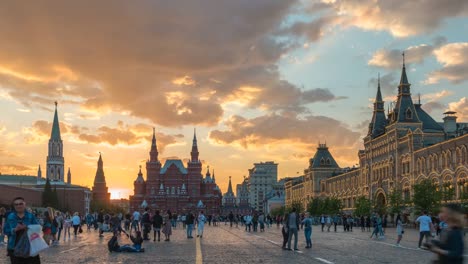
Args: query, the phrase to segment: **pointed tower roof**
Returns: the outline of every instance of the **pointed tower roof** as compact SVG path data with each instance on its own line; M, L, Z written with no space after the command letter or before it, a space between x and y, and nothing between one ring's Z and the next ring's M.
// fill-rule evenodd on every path
M68 168L67 179L67 183L70 184L71 184L71 174L70 167Z
M100 152L100 154L97 164L98 165L94 181L95 186L96 184L97 183L106 183L103 168L103 162L102 157Z
M199 160L199 153L197 144L196 129L194 129L193 144L192 143L191 158L191 162L198 162Z
M156 141L155 129L153 126L153 132L151 148L149 153L150 155L150 161L153 162L157 162L158 160L158 151Z
M419 118L411 97L410 84L407 77L406 73L405 60L405 55L403 52L403 64L401 76L400 83L398 87L398 96L392 116L392 123L396 122L407 123L415 123L420 122Z
M57 102L55 102L55 110L53 123L52 127L51 138L49 139L54 140L61 140L61 137L59 123L57 109Z
M205 182L210 182L212 181L211 177L210 170L209 166L207 166L207 170L205 180Z
M369 126L369 131L368 135L372 136L372 138L374 138L385 133L385 128L387 124L387 120L385 114L384 103L382 99L381 89L380 84L380 75L379 73L378 80L378 84L376 98L374 102L373 116L372 117L371 123Z
M193 144L193 147L197 147L197 141L196 132L196 128L194 128Z
M229 176L229 181L227 194L233 194L233 192L231 180L231 176Z
M215 180L215 172L213 168L213 174L212 179L213 183L217 182Z
M402 55L403 59L403 65L400 81L400 85L410 85L408 81L407 74L406 75L405 59L405 54L403 51Z
M140 183L144 183L143 175L141 171L141 166L140 164L138 176L137 177L136 182Z

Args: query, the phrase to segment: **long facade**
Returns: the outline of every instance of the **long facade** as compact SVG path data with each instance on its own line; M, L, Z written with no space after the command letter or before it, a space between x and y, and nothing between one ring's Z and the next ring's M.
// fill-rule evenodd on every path
M286 205L291 206L293 202L302 202L305 207L310 199L316 197L335 197L340 199L345 210L353 210L358 197L365 196L383 206L388 203L388 195L395 189L401 189L405 198L409 198L413 195L412 190L413 185L425 179L429 179L445 188L453 188L455 193L454 201L460 199L462 193L468 191L468 160L467 156L468 142L468 123L456 123L456 112L446 112L442 122L437 122L424 110L420 102L414 103L411 96L410 85L407 78L405 65L403 64L397 99L393 109L386 114L379 83L372 118L368 128L368 133L364 139L364 150L358 151L359 167L343 169L338 166L325 145L319 145L316 154L310 161L309 168L304 171L303 180L288 181L285 185L286 189Z
M222 197L221 192L216 182L214 171L210 172L209 166L204 178L202 174L202 164L199 158L199 154L196 135L194 135L190 160L185 167L181 159L170 159L166 160L163 166L158 158L159 153L157 148L155 132L153 130L153 135L151 149L149 153L149 158L146 164L146 181L143 177L143 174L140 169L138 176L134 183L134 195L130 197L130 211L139 210L145 207L164 211L169 210L175 213L181 213L191 211L203 210L208 214L219 214L221 209L221 201Z

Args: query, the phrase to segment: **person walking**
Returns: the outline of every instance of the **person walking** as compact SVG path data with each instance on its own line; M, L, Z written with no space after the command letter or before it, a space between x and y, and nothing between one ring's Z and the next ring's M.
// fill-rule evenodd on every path
M282 248L283 250L287 250L287 244L289 236L288 223L286 221L287 217L288 219L289 214L286 214L283 219L284 219L282 226L281 232L282 232L283 237L283 241Z
M431 235L431 229L432 221L430 217L428 215L427 211L423 211L423 214L416 219L416 222L419 223L419 229L420 233L418 245L418 248L422 249L423 248L422 245L423 238L425 238L425 242L427 243L429 242L429 238Z
M207 219L206 218L202 210L198 216L197 220L198 224L197 237L203 238L201 237L203 237L204 226Z
M228 217L230 224L231 229L233 227L234 215L232 211L231 210L228 216Z
M193 238L192 233L194 222L195 218L192 212L189 212L186 216L186 226L187 238L189 239Z
M131 228L134 229L136 230L134 231L140 231L139 223L140 221L141 216L140 212L139 212L135 210L132 216L132 224Z
M311 236L312 232L312 220L310 217L310 213L308 212L306 212L305 217L302 221L302 223L304 226L304 232L306 243L307 244L305 248L311 248L312 246Z
M159 210L156 210L155 214L152 218L152 222L154 234L154 238L153 240L155 243L156 239L156 234L158 238L158 243L160 240L160 233L163 222L163 219L161 215Z
M0 210L0 245L1 245L5 244L4 240L5 236L5 232L4 234L3 229L5 225L6 219L6 209L3 207L1 207Z
M75 212L73 217L72 218L72 222L74 230L74 236L76 237L81 224L81 219L78 213L79 212Z
M361 226L361 230L362 232L366 231L366 220L362 214L359 220L359 225Z
M369 216L366 216L365 219L366 228L368 232L370 232L371 224L371 220Z
M297 246L298 240L298 231L300 224L300 218L298 214L297 213L297 209L293 208L291 213L288 216L288 220L287 218L286 222L288 225L288 250L292 250L291 247L291 242L293 235L294 237L294 250L298 250Z
M252 217L250 213L245 216L244 217L245 227L245 231L251 232L252 221Z
M5 235L6 233L8 237L7 254L9 257L12 264L20 263L37 264L41 264L40 256L28 257L24 258L20 257L16 257L14 253L15 245L23 235L27 235L27 226L32 225L39 224L35 216L31 213L26 210L26 203L24 197L17 197L13 199L13 204L14 210L10 213L9 213L5 222L4 229Z
M447 204L442 207L441 212L443 219L445 219L448 226L444 231L440 241L434 240L431 242L426 244L429 250L437 254L438 259L437 263L446 264L444 263L456 264L460 264L464 263L464 236L463 232L464 224L464 218L463 209L457 204Z
M396 225L396 230L398 238L397 239L396 246L401 246L400 243L402 239L402 237L404 233L403 224L400 214L398 214L395 221Z
M332 224L332 220L331 216L328 215L326 218L327 232L330 232L331 224Z
M265 217L263 213L260 213L259 218L258 216L258 220L260 227L260 232L264 232L265 230Z
M336 214L333 218L334 230L334 232L337 232L337 226L339 222L340 217L337 215Z
M64 220L64 225L63 223L64 229L64 240L65 242L67 238L67 234L68 234L68 238L70 241L71 237L71 233L72 219L71 215L67 212L65 215Z
M151 230L151 219L148 206L146 207L144 212L141 218L142 227L143 231L143 240L150 240L149 238L149 234Z
M326 219L324 215L322 214L320 218L321 227L321 231L324 232L324 228L326 221Z
M165 236L165 240L164 241L168 242L170 241L170 237L172 234L172 225L171 221L172 219L172 215L170 210L167 210L167 214L164 216L163 221L163 227L162 232Z

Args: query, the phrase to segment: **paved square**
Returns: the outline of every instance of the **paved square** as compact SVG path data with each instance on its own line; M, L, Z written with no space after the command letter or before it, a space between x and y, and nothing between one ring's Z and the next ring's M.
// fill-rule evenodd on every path
M299 232L299 252L285 251L281 249L282 236L279 229L275 226L266 229L266 232L247 233L241 226L231 228L227 225L222 224L217 227L206 226L203 238L186 239L184 230L180 227L174 230L170 242L156 242L150 241L143 243L146 253L109 253L107 249L107 242L112 234L106 233L104 238L99 238L96 231L85 232L76 238L72 237L70 241L61 241L60 245L52 247L41 254L42 263L198 263L328 263L357 263L429 263L434 256L429 252L417 249L417 231L408 229L402 242L402 248L395 247L395 229L387 228L387 238L383 240L377 240L369 239L370 233L355 229L354 232L344 233L340 227L338 232L321 232L319 227L314 226L312 236L313 246L311 250L305 249L303 233ZM4 254L0 254L0 263L10 263ZM126 237L122 236L119 241L120 244L131 243Z

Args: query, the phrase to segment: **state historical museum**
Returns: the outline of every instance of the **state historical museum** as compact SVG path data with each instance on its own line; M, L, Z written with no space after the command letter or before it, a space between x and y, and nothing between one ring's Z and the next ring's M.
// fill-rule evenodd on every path
M130 211L140 210L146 207L163 211L170 210L174 213L182 213L190 211L196 212L202 210L209 214L220 214L222 195L220 190L216 183L214 172L212 176L208 168L204 178L202 174L202 164L199 159L199 154L196 135L194 133L191 155L191 159L187 162L187 166L179 159L167 159L163 167L158 159L158 152L155 133L153 129L153 135L151 149L149 153L150 157L146 164L146 182L140 169L138 176L134 183L134 195L130 197Z

